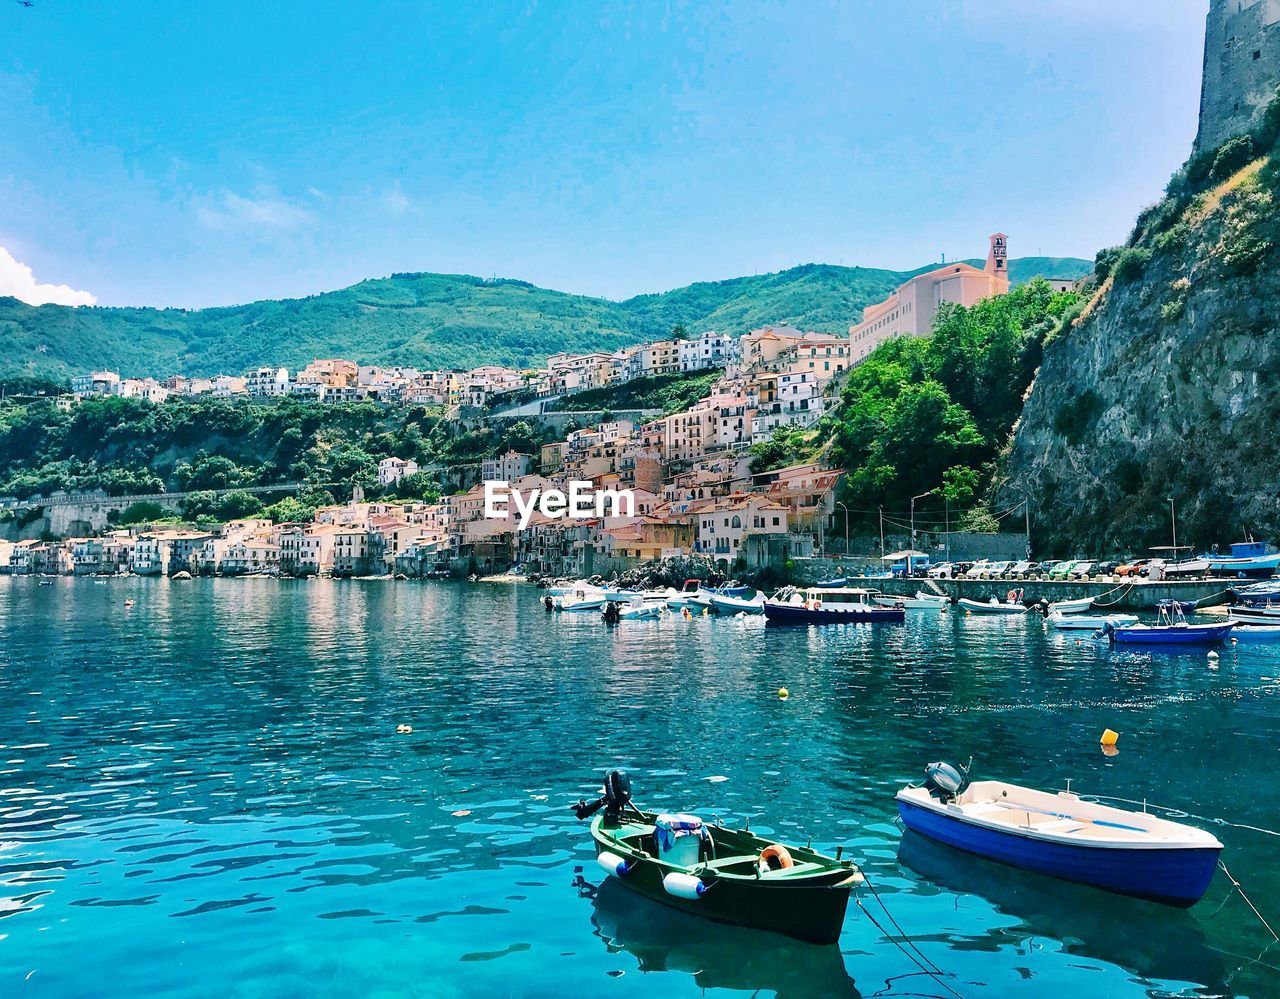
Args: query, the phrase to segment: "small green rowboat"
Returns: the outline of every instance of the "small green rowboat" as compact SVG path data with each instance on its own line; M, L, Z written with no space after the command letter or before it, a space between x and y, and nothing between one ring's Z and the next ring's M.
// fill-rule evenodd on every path
M785 847L749 832L704 823L695 816L643 812L630 802L630 783L622 772L612 771L606 776L604 797L593 803L579 802L574 811L584 820L603 807L605 813L592 817L591 830L599 866L612 877L650 899L715 921L770 931L819 945L838 941L851 891L864 880L852 862L825 856L807 848Z

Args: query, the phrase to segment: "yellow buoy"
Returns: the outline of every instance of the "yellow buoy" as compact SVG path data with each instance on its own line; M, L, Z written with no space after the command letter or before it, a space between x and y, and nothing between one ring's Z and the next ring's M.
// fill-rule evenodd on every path
M1108 728L1101 734L1100 743L1103 746L1115 746L1120 734Z
M789 696L789 690L785 687L781 687L778 691L778 698L786 700Z

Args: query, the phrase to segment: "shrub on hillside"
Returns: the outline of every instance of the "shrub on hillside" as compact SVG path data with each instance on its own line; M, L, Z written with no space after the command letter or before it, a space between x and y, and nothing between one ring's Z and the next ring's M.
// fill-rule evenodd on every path
M1127 282L1133 280L1142 275L1152 255L1150 250L1139 247L1127 247L1116 256L1111 272L1117 282Z

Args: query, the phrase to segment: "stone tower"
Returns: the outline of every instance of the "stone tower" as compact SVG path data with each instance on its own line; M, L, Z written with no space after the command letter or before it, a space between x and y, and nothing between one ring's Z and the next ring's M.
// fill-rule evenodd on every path
M1211 0L1207 19L1199 127L1195 148L1197 152L1215 149L1228 139L1249 130L1280 84L1280 0Z
M1006 234L998 233L990 235L990 248L985 268L986 272L1004 280L1008 281L1008 238Z

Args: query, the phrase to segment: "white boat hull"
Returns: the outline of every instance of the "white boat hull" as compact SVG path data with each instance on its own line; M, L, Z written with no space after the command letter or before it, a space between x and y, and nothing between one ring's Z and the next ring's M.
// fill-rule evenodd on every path
M1128 626L1139 623L1136 615L1119 614L1111 615L1092 615L1052 613L1047 618L1049 624L1057 630L1083 630L1094 631L1102 629L1108 624L1118 627Z
M1027 609L1024 605L1003 603L983 602L962 597L958 602L959 606L968 611L975 614L1017 616L1025 616Z
M1055 602L1049 603L1049 613L1071 614L1082 613L1091 609L1093 601L1092 597Z
M909 610L922 609L937 611L945 605L943 601L923 599L916 597L900 597L888 595L882 595L872 598L875 604L888 607L902 607Z

